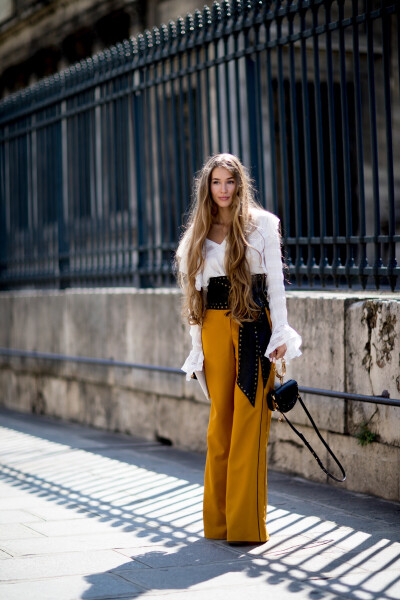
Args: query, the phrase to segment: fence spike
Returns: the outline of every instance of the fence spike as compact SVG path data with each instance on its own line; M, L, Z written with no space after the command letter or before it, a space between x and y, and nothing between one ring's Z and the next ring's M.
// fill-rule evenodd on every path
M222 18L224 21L228 21L230 19L231 15L231 8L229 0L222 0L221 4Z
M146 41L144 35L140 33L137 36L138 52L140 56L140 57L144 56L146 48Z
M176 20L176 25L177 37L181 39L185 36L185 22L183 18L182 17L178 17Z
M235 21L237 19L242 12L243 9L241 0L232 0L231 7L232 15Z
M211 27L212 23L212 16L210 8L206 5L203 8L203 25L205 29L206 30L207 30Z
M156 47L160 46L161 42L161 38L160 31L158 27L154 26L152 29L152 42L154 47Z
M169 37L168 34L168 27L163 22L160 26L159 30L160 32L160 41L162 46L166 45L168 42Z
M195 30L199 31L203 29L203 17L201 11L198 9L196 9L194 13L194 26Z
M177 29L175 21L171 20L170 20L168 24L169 39L171 44L177 37Z
M194 19L192 14L188 12L185 18L185 29L188 37L189 39L192 35L194 31Z

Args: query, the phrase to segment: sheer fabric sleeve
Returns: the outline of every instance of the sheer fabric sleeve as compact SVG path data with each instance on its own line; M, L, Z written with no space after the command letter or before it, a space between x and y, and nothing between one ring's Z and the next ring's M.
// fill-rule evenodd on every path
M186 374L186 380L190 381L192 374L196 371L202 371L203 369L204 357L202 343L202 329L201 325L195 324L197 325L190 325L190 333L192 340L192 348L189 354L181 368Z
M302 342L301 336L288 324L283 272L279 226L279 218L271 213L266 213L262 218L262 232L264 240L263 259L263 265L267 276L268 296L272 329L272 335L265 354L267 358L275 349L286 343L287 349L285 355L285 359L288 364L291 359L301 355L300 346Z
M201 325L190 325L190 334L192 341L192 348L184 363L181 368L186 374L186 379L189 381L192 375L195 371L202 371L203 367L204 357L202 345L202 330ZM188 246L189 235L185 235L178 247L176 254L178 258L179 271L185 275L187 275L187 244ZM200 291L202 287L202 283L201 272L196 277L195 285L196 289Z

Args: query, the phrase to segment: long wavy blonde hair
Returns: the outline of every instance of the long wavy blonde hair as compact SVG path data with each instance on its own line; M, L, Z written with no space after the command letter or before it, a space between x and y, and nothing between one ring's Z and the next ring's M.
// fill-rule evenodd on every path
M178 281L183 290L183 317L191 324L202 324L205 311L203 294L195 288L196 276L204 267L203 245L218 212L218 208L211 197L210 188L213 169L220 167L227 169L236 181L236 193L230 207L232 215L231 226L226 238L225 271L230 281L231 286L229 299L230 317L237 322L252 321L258 317L260 309L253 300L251 290L252 284L251 275L246 257L246 248L250 245L246 239L254 227L251 214L251 208L262 208L255 202L253 185L247 170L236 156L227 153L212 155L196 175L194 181L192 202L186 227L179 244L176 255L176 265L178 273ZM187 260L187 275L179 271L179 257L183 253Z

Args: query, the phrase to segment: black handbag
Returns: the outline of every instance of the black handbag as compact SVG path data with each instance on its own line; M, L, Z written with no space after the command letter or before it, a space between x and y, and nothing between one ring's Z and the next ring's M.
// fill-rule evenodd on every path
M341 482L346 481L346 475L343 467L326 442L322 437L303 401L298 390L298 385L296 381L292 379L283 384L283 380L286 370L285 362L282 358L282 374L275 373L280 380L280 387L271 390L267 395L267 402L268 406L271 411L278 411L283 415L279 419L281 422L283 417L294 432L299 436L316 460L321 469L331 478L336 481ZM286 416L285 413L290 411L295 405L298 399L319 438L326 448L338 466L343 476L341 480L329 472L324 466L316 453L301 432L299 432Z

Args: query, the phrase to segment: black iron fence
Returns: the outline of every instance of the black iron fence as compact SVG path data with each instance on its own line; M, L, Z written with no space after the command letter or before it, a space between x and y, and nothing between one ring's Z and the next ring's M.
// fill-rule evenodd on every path
M395 1L351 0L231 0L204 9L121 43L0 102L0 288L99 285L159 286L173 284L172 257L188 205L193 174L211 152L236 152L250 169L259 190L259 202L281 217L290 278L298 286L358 286L396 289L398 277L400 186L400 3Z

